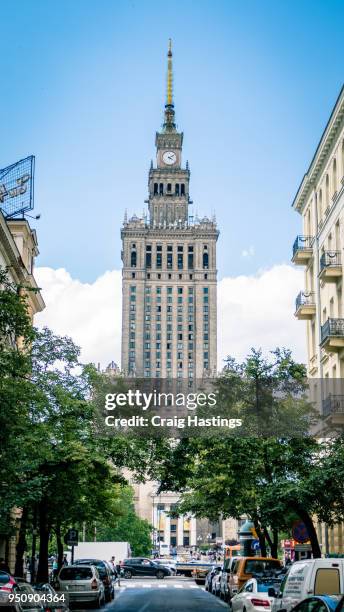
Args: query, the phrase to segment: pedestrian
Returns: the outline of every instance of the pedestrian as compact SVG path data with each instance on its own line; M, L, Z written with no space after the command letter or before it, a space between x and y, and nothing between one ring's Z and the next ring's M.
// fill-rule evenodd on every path
M68 562L66 554L63 556L62 565L63 566L68 566Z
M122 563L120 560L118 564L116 564L116 569L118 581L118 586L120 586L121 569L121 563Z
M5 573L11 574L10 569L8 565L3 557L1 557L0 560L0 571L7 572Z

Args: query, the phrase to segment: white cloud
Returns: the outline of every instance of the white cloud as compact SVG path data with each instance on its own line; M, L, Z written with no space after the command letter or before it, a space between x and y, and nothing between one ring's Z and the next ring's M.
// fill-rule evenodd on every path
M35 317L35 324L39 327L48 326L57 334L70 336L82 349L81 357L84 362L100 362L102 366L106 366L111 361L120 362L121 327L121 271L106 272L93 283L84 283L72 278L66 269L36 268L35 274L38 284L41 288L46 305L46 309Z
M228 277L219 282L218 295L219 307L218 324L219 366L222 367L224 357L229 354L239 359L243 358L249 351L252 346L262 347L265 352L279 346L291 347L296 359L305 360L305 332L304 325L294 319L294 300L303 283L303 273L289 265L279 265L251 276ZM82 361L100 363L104 367L112 360L120 363L121 319L121 271L106 272L93 283L84 283L72 278L65 269L36 268L36 277L46 303L46 309L36 317L35 324L40 327L47 324L55 333L71 336L82 348Z
M254 256L255 254L255 249L253 245L252 245L247 249L242 250L241 255L242 257L246 258L250 258Z
M277 265L272 268L252 276L240 276L232 278L225 278L219 283L218 294L219 307L218 324L219 361L228 354L240 359L246 356L251 347L262 348L265 353L279 346L283 346L292 349L295 358L301 361L305 361L305 354L306 332L304 324L294 319L295 298L303 284L303 273L289 265Z

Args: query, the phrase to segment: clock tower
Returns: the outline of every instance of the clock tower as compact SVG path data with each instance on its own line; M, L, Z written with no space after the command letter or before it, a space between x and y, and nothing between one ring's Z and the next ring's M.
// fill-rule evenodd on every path
M188 223L189 185L190 173L188 167L182 168L182 155L183 133L176 131L175 116L173 97L172 49L170 40L168 54L168 68L166 101L164 115L164 121L161 132L157 132L155 141L156 147L156 167L151 167L149 174L149 197L148 201L151 227L172 227L181 223Z
M217 291L216 244L219 233L214 218L193 219L189 214L190 199L189 194L190 173L188 162L183 166L182 154L183 134L176 129L173 96L172 48L170 40L168 54L167 89L163 124L155 139L156 151L156 162L151 164L148 179L148 217L145 212L141 218L135 215L128 220L126 215L121 232L123 271L122 333L122 370L126 375L150 378L176 378L196 379L215 375L217 363Z

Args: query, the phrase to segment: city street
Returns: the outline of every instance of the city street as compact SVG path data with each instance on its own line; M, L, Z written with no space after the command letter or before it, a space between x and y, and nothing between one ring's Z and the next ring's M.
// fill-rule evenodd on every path
M143 578L127 580L121 580L121 587L116 588L115 601L108 604L102 609L107 612L193 612L196 610L203 612L210 612L227 609L228 611L228 606L217 598L204 590L204 587L196 585L193 579L180 577L173 577L162 580L147 578Z

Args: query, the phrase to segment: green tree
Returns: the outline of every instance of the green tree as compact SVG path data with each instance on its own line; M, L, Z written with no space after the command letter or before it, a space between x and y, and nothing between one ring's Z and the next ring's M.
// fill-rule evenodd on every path
M102 541L125 541L129 542L133 555L137 556L150 554L152 546L152 541L151 537L152 531L152 526L145 520L140 518L136 515L133 498L133 491L131 487L127 486L118 488L116 498L117 502L116 507L116 514L113 515L112 521L97 523L97 538Z
M241 365L228 357L225 369L217 384L219 408L224 408L234 416L241 416L246 426L246 435L234 437L213 434L206 438L196 437L183 440L165 449L165 458L161 460L161 450L155 466L155 477L161 481L161 490L173 490L182 493L179 512L191 512L200 517L215 518L219 515L237 518L246 513L254 522L263 552L269 547L273 556L277 555L279 530L290 530L293 521L298 518L305 522L310 538L314 556L320 556L320 549L313 520L316 515L321 520L329 519L333 521L341 516L342 494L337 488L338 478L331 481L337 462L342 460L342 446L336 441L336 460L333 447L329 448L328 441L320 443L308 435L314 418L314 411L307 398L304 366L293 361L289 351L277 349L269 360L263 358L261 351L253 351ZM332 495L326 494L325 482Z

